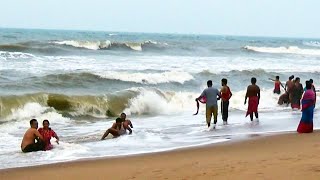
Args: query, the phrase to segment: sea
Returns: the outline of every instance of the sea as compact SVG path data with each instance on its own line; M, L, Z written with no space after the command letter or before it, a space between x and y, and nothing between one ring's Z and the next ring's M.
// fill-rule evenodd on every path
M247 139L259 135L295 131L300 120L301 111L297 110L293 111L289 106L276 104L280 95L273 94L274 83L268 79L278 75L283 83L292 75L300 77L303 85L306 80L312 78L316 87L320 85L320 39L234 36L216 35L141 33L96 31L15 29L1 29L0 35L0 169L30 166L77 160L158 152L217 143L240 139ZM206 87L207 80L212 80L214 87L221 89L221 78L226 78L233 94L230 103L228 125L223 125L220 112L216 130L206 128L205 113L205 105L201 105L199 115L193 115L196 111L196 99ZM59 146L52 138L54 149L49 151L22 153L20 147L22 138L32 118L36 118L41 126L43 119L49 119L52 129L61 137ZM245 117L247 107L243 104L246 90L252 77L256 77L261 90L261 100L259 106L259 121L250 121L249 117ZM125 112L134 125L133 134L114 138L108 137L105 141L100 141L101 136L115 121L121 112ZM314 123L315 129L319 129L319 102L315 110Z

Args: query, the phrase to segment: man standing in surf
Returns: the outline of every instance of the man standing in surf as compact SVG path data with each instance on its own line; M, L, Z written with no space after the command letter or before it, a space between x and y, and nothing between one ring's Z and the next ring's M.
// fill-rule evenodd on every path
M213 129L215 129L217 121L218 111L217 99L218 101L220 98L220 93L218 89L212 87L212 82L213 81L209 80L207 82L208 89L207 87L197 99L196 97L196 101L200 101L203 98L207 99L206 100L206 121L209 129L211 123L212 113L214 117L214 122Z
M250 116L251 121L253 121L253 112L258 121L258 107L260 99L260 90L259 86L256 85L256 81L257 81L255 77L252 77L251 80L251 86L250 84L247 88L246 97L245 95L245 100L244 104L248 103L247 102L247 98L249 98L247 114L246 112L246 118L249 114Z
M228 85L227 87L227 79L223 78L221 81L222 87L220 91L221 95L221 110L223 122L224 125L227 125L228 116L229 100L231 98L232 94L230 89Z

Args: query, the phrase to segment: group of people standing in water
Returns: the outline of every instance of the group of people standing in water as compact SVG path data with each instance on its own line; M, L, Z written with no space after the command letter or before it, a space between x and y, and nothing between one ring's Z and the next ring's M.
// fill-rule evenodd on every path
M212 87L212 81L210 80L207 81L207 88L203 91L199 97L195 99L197 103L197 111L194 115L198 115L199 106L199 102L206 104L206 118L207 126L210 127L211 123L212 115L214 118L213 129L217 128L216 127L218 112L218 105L217 101L221 99L221 109L223 124L227 126L228 115L229 101L232 96L232 93L229 86L227 84L227 79L223 78L221 81L222 86L220 91L216 88ZM251 80L251 84L247 88L244 104L247 104L247 98L248 100L248 109L246 115L247 117L249 114L252 122L254 114L258 121L258 106L260 99L260 89L258 85L256 85L257 80L254 76Z
M302 109L302 115L301 120L297 129L298 133L308 133L313 131L313 118L314 110L316 102L316 90L313 84L313 79L306 81L305 89L300 82L300 78L298 77L294 80L293 74L286 83L284 87L280 81L280 77L276 75L276 79L269 79L275 82L274 93L277 94L281 94L281 90L280 87L282 86L285 91L285 93L279 97L278 105L281 105L285 103L291 104L292 109ZM227 79L222 79L221 82L222 87L220 91L212 86L212 80L207 81L207 88L203 91L199 97L195 99L197 103L197 112L193 115L197 115L199 110L199 102L206 104L206 118L207 126L210 127L211 123L212 115L214 118L213 129L216 128L217 119L218 113L218 105L217 101L221 99L221 109L223 124L226 125L228 117L228 111L229 101L232 95L230 88L227 85ZM258 85L256 85L257 80L254 76L251 79L251 84L247 88L244 104L246 104L249 98L247 111L246 116L250 115L250 120L253 121L253 116L255 116L258 122L259 118L258 111L258 107L260 99L260 89Z
M298 133L308 133L313 131L313 117L316 100L316 91L312 79L308 80L304 89L303 88L298 77L294 80L293 74L286 83L284 87L278 75L275 79L269 79L275 81L274 93L279 94L281 93L280 86L282 86L285 91L285 93L279 97L278 104L291 103L291 107L294 109L302 109L302 115L301 120L297 129ZM199 102L206 104L206 118L207 126L210 128L212 115L214 119L213 128L216 128L218 113L218 105L217 101L221 99L221 109L223 124L228 125L228 117L229 101L232 96L231 88L227 85L228 81L225 78L220 81L222 86L220 90L211 86L213 85L211 80L207 80L207 88L202 92L200 96L195 99L197 103L197 111L194 115L198 114L199 108ZM32 119L30 122L30 127L26 132L22 140L21 147L22 152L28 152L46 150L52 149L53 147L50 141L53 136L55 138L57 143L59 143L59 136L49 127L50 123L48 120L43 120L43 128L38 128L38 123L36 119ZM254 77L251 78L251 84L247 88L244 104L247 104L247 98L248 100L248 107L246 116L250 115L250 120L253 121L253 117L254 115L258 121L258 107L260 99L260 89L258 85L256 85L257 79ZM128 130L131 135L133 126L131 121L126 118L126 113L121 113L120 117L117 118L115 123L108 129L106 131L101 138L102 141L110 134L117 137L127 133Z
M279 97L279 99L278 104L281 105L285 103L288 104L286 105L291 104L291 108L294 109L301 109L302 113L301 121L300 122L298 126L297 131L300 133L306 133L313 132L313 120L314 110L316 102L316 91L315 87L313 83L313 79L307 80L305 83L305 89L300 82L300 78L298 77L297 76L294 80L294 75L291 75L286 83L284 87L280 81L280 79L278 75L276 78L275 83L275 87L274 91L275 93L280 94L280 85L284 88L285 92L284 94Z

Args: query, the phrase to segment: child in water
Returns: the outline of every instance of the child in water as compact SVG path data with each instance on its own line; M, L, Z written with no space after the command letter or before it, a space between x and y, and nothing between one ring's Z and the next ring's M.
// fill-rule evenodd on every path
M272 79L270 78L268 79L274 81L274 91L272 91L276 94L280 94L281 93L280 86L282 86L284 88L283 84L280 82L280 77L278 76L276 76L276 79Z

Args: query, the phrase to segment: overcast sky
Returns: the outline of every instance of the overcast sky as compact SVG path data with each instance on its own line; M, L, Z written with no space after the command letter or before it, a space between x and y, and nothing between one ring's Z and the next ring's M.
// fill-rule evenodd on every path
M0 27L32 28L53 29L101 30L108 31L145 32L176 33L209 34L222 35L276 36L295 37L320 37L320 9L320 0L111 0L1 0L0 4L1 8L0 15Z

